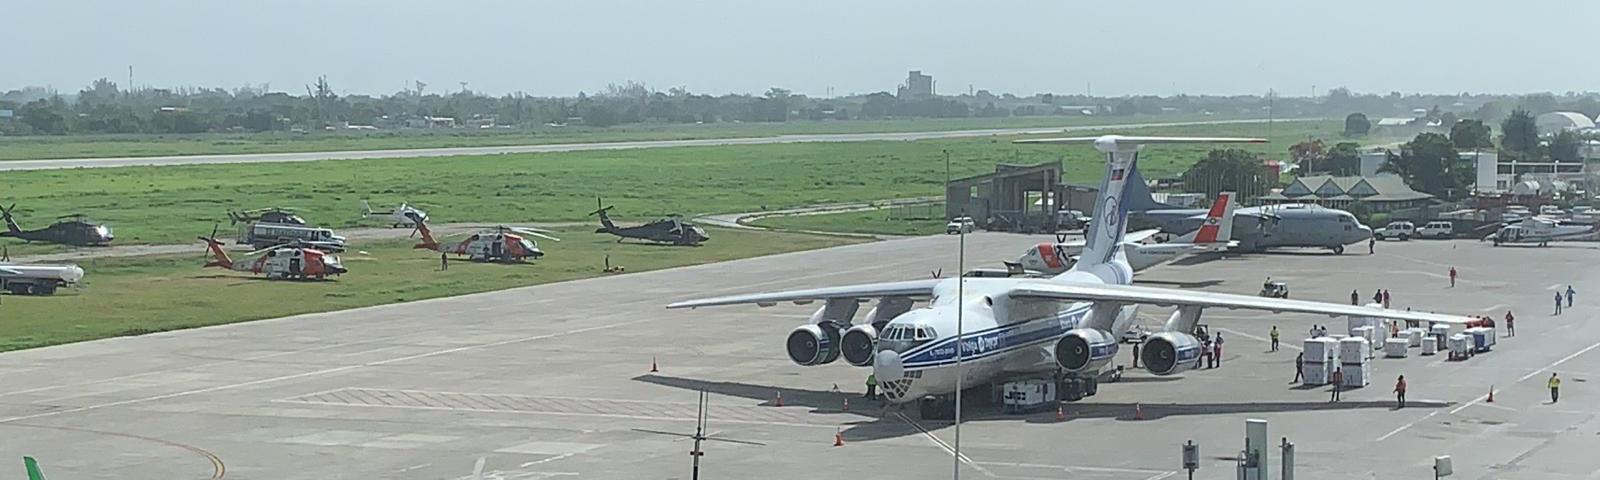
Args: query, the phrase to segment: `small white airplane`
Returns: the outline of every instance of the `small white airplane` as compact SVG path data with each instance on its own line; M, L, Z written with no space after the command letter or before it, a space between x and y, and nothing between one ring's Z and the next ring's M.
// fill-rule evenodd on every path
M384 215L388 217L392 226L396 228L404 226L414 226L420 221L425 221L428 215L422 210L409 205L404 202L394 207L391 212L382 214L375 212L367 200L361 200L362 206L362 215L364 219L376 215Z
M1190 254L1224 252L1237 245L1237 241L1230 241L1236 206L1233 192L1222 192L1209 210L1200 228L1171 241L1155 244L1146 244L1141 242L1160 231L1152 229L1127 234L1122 244L1131 268L1136 273ZM1027 250L1016 262L1023 271L1054 275L1064 273L1074 265L1086 244L1086 240L1069 242L1041 243Z
M1541 246L1547 246L1549 242L1590 239L1595 239L1600 233L1600 225L1565 224L1556 220L1539 217L1529 217L1518 222L1506 225L1484 239L1493 241L1495 247L1504 244L1537 244Z
M1148 144L1265 142L1261 139L1217 138L1111 137L1025 140L1018 143L1047 144L1091 143L1106 155L1107 162L1096 211L1086 234L1087 242L1076 263L1062 274L1047 278L955 278L916 280L742 295L676 302L666 308L688 308L753 303L764 307L787 301L799 304L824 301L809 322L791 331L785 345L790 359L801 365L822 365L842 357L853 366L871 366L888 401L900 403L922 400L923 414L953 416L952 395L966 386L987 386L992 382L1063 372L1068 388L1061 393L1070 401L1094 394L1102 371L1118 352L1120 335L1131 328L1139 304L1177 308L1160 331L1149 336L1142 344L1141 361L1152 374L1169 375L1195 368L1202 344L1193 334L1204 308L1217 308L1390 319L1464 325L1469 317L1306 301L1135 286L1124 240L1127 211L1122 203L1141 148ZM878 300L861 324L852 323L861 302ZM915 302L927 300L927 307L912 309Z

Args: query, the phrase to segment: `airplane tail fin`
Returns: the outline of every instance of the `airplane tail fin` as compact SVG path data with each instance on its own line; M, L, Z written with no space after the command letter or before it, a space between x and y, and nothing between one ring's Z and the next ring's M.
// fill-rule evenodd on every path
M1130 175L1127 197L1124 202L1125 208L1129 213L1165 209L1175 209L1179 207L1155 201L1145 180L1139 171L1134 170Z
M412 248L419 249L437 250L440 244L435 240L431 234L431 230L427 227L425 221L420 218L416 218L413 235L420 234L421 240Z
M223 248L223 244L216 239L216 226L210 237L196 237L207 243L207 247L213 258L213 260L206 263L204 267L218 267L232 269L233 263Z
M1221 192L1216 201L1211 207L1204 222L1196 233L1193 243L1204 246L1225 245L1231 239L1233 224L1233 217L1236 206L1233 192Z
M1135 183L1143 188L1143 183L1138 181L1137 163L1139 151L1147 144L1201 143L1265 143L1265 139L1235 138L1131 137L1115 135L1096 137L1020 140L1016 143L1047 144L1073 144L1092 143L1096 149L1106 154L1106 166L1092 222L1085 234L1085 248L1073 270L1097 271L1101 265L1121 263L1123 268L1109 268L1121 273L1109 273L1117 278L1106 280L1113 283L1123 283L1131 280L1131 273L1124 262L1116 262L1123 257L1122 245L1126 232L1126 222L1130 206L1124 203L1136 192Z
M32 457L25 456L23 459L26 472L29 480L45 480L45 477L40 468L37 461Z

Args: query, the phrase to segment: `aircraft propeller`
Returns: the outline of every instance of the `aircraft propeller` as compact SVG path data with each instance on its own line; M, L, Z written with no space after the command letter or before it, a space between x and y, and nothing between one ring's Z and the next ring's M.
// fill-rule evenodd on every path
M614 206L604 206L601 197L596 196L597 205L597 209L587 215L592 216L604 213L612 209Z

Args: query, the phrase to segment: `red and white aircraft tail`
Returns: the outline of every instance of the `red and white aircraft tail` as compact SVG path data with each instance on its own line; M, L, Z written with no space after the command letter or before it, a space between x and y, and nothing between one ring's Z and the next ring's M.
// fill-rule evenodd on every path
M1184 238L1194 245L1217 251L1225 250L1232 245L1231 240L1234 216L1237 205L1234 199L1235 194L1231 192L1221 192L1209 210L1204 221L1199 229L1185 237L1192 235L1192 239Z
M204 267L219 267L233 270L234 264L223 248L223 243L216 239L217 228L215 227L210 237L196 237L207 243L207 247L214 259L206 263Z

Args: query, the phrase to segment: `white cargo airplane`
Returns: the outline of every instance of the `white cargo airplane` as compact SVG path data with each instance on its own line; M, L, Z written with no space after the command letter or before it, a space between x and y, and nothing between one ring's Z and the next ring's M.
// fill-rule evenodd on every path
M1202 344L1192 333L1205 307L1391 319L1452 324L1467 323L1468 317L1231 294L1175 290L1131 285L1133 275L1124 247L1126 211L1122 204L1131 173L1137 169L1138 152L1145 144L1265 142L1259 139L1215 138L1113 137L1026 140L1018 143L1047 144L1091 143L1108 156L1101 195L1086 236L1087 242L1077 262L1066 272L1050 278L955 278L906 281L722 297L673 303L668 309L755 303L764 307L787 301L802 305L820 299L826 303L813 314L811 322L793 330L785 343L790 358L803 366L829 363L841 356L853 366L871 366L889 401L900 403L924 399L923 411L953 412L948 405L959 385L983 386L1011 378L1061 372L1069 389L1063 392L1068 400L1094 394L1096 380L1118 351L1120 334L1130 328L1139 304L1177 308L1160 331L1149 336L1142 345L1141 362L1157 376L1183 372L1196 366ZM851 324L860 302L877 299L864 324ZM911 309L915 301L928 299L928 307Z
M1224 252L1237 245L1238 241L1230 241L1236 203L1231 192L1222 192L1209 210L1200 228L1172 241L1155 244L1145 244L1140 242L1159 231L1149 230L1128 234L1123 242L1123 248L1130 266L1134 273L1171 261L1188 254ZM1027 250L1016 262L1023 271L1053 275L1062 274L1074 265L1086 245L1085 241L1041 243Z

